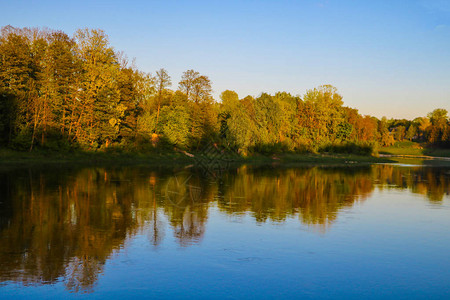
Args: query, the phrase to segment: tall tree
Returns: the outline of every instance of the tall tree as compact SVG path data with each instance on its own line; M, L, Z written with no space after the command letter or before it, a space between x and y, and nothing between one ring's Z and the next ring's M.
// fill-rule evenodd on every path
M211 92L212 94L211 82L209 78L207 76L201 75L194 79L192 90L193 100L195 103L206 102L211 101Z
M14 136L22 129L27 126L29 94L33 79L32 57L31 52L30 41L17 30L10 26L2 28L0 43L0 87L2 91L1 96L1 111L2 115L0 127L5 135L1 136L8 136L8 142L11 143Z
M82 144L94 149L99 147L104 144L107 146L117 135L120 123L119 118L123 111L122 107L118 106L120 99L117 84L117 79L119 67L114 51L109 45L108 38L106 34L101 30L95 29L91 30L87 29L77 30L75 36L78 47L78 53L82 61L83 72L83 76L81 101L83 105L83 109L75 125L75 138Z
M79 83L79 77L81 73L81 63L75 53L76 47L75 41L66 34L60 31L56 31L51 34L47 53L47 66L51 75L47 78L53 85L53 90L54 97L52 107L55 119L55 126L60 126L60 131L62 135L68 135L71 122L73 122L73 117L77 110L77 101L73 101L77 98Z
M196 79L200 76L199 72L195 71L191 69L184 72L182 76L181 80L179 83L179 90L185 93L187 99L191 99L190 98Z
M167 88L167 87L171 86L171 79L166 70L162 68L156 72L155 82L157 95L157 114L155 128L155 134L156 132L156 126L157 128L160 112L161 106L161 102L163 98L163 94Z

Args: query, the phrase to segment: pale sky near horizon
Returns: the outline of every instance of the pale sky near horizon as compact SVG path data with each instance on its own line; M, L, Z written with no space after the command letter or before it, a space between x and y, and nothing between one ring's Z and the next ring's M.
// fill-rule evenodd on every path
M140 70L153 73L160 68L165 68L172 77L173 89L177 88L182 72L193 68L212 79L215 99L226 89L235 90L242 99L247 95L257 96L262 92L285 91L295 95L302 95L308 90L323 84L334 84L344 98L345 105L356 108L363 114L409 119L426 114L436 108L444 108L450 111L450 0L396 0L362 1L352 0L256 1L9 1L0 0L1 21L0 26L11 25L15 27L46 27L61 30L71 35L79 28L102 28L109 37L111 45L136 60L136 65Z

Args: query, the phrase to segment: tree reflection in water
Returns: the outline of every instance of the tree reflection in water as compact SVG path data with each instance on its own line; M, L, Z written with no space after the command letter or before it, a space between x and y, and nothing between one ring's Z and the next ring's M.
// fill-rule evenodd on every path
M92 289L107 259L124 246L125 241L146 229L149 234L150 243L156 247L164 240L166 223L169 224L180 246L187 246L200 241L204 235L210 207L215 204L222 213L238 215L249 212L257 222L282 222L288 218L298 217L303 224L324 230L338 218L339 211L367 198L376 189L407 189L414 193L424 194L432 203L440 203L445 195L450 195L449 172L446 168L399 167L391 165L375 165L364 167L306 168L284 169L242 167L228 171L215 178L211 178L196 170L158 170L141 167L123 168L77 168L61 170L34 169L9 171L0 174L0 282L9 281L21 282L26 285L54 283L62 279L71 291L88 291Z

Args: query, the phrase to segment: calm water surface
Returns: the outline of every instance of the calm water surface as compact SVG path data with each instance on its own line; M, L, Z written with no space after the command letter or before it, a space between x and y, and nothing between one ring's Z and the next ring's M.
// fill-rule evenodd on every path
M338 167L270 168L242 167L223 173L189 169L162 169L145 167L44 169L24 169L0 172L0 298L128 298L132 297L179 298L321 298L368 299L385 298L408 299L415 298L450 299L450 168L400 165L374 165L365 167Z

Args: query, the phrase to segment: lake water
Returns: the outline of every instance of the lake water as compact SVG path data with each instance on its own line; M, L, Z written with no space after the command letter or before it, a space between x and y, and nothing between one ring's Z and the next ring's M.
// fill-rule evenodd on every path
M16 169L0 172L0 299L73 298L269 298L372 299L383 298L410 299L415 298L450 299L450 167L381 164L361 167L315 167L281 168L244 166L224 172L179 167L175 169L148 167L88 167Z

